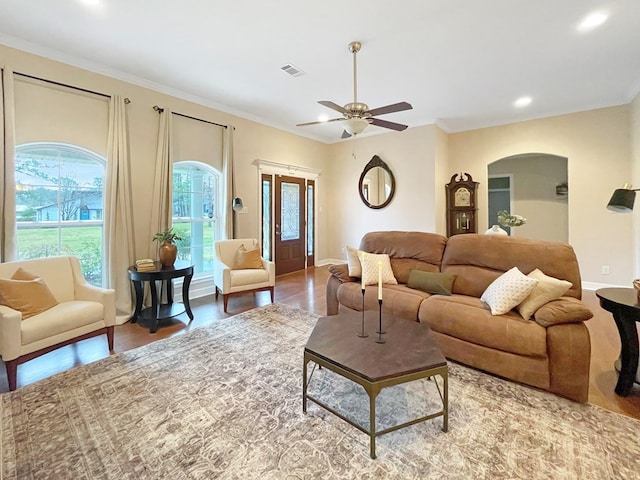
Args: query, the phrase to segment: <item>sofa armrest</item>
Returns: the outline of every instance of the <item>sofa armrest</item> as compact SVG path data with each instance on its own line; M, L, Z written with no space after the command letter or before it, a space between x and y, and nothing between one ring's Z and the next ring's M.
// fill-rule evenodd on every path
M547 346L549 358L550 378L549 391L582 403L588 401L591 349L589 332L585 324L582 322L553 325L547 328Z
M353 277L349 276L348 268L348 264L334 264L329 266L329 269L328 269L332 276L339 280L342 283L347 282L358 281L358 277Z
M535 321L540 325L544 327L569 323L581 323L593 317L593 312L581 301L572 297L561 297L560 299L549 302L541 307L535 312L534 317Z
M269 261L263 258L262 260L263 266L268 273L269 277L269 284L271 285L275 285L275 264L273 261Z
M19 357L21 353L20 349L21 345L21 330L22 314L18 311L14 310L9 307L4 305L0 305L0 355L5 362Z
M82 284L76 284L75 289L75 298L78 300L91 301L103 304L104 308L104 318L105 326L111 326L115 325L116 316L115 297L115 290L102 288L87 283Z

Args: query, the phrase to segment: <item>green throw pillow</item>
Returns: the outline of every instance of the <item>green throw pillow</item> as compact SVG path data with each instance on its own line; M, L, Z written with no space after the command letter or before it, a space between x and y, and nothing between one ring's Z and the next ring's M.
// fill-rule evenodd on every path
M411 270L408 279L407 286L411 288L418 289L431 294L451 295L452 291L452 286L456 275L438 272L429 272L417 270Z

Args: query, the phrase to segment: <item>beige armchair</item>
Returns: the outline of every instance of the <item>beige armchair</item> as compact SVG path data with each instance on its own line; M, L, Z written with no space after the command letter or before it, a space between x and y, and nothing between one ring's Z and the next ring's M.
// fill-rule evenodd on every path
M107 335L109 351L113 350L115 315L115 290L99 288L89 284L84 278L77 257L62 256L4 263L0 263L0 279L29 280L28 278L18 278L17 272L20 267L30 276L41 278L48 289L46 297L52 298L53 306L42 312L23 319L23 313L6 305L0 305L0 355L6 366L8 381L10 390L15 390L17 381L17 366L27 361L61 347L84 339L103 334ZM2 281L4 292L0 292L1 299L6 302L9 289L18 289L23 287L13 282ZM31 301L27 297L27 305L24 309L26 317Z
M222 240L214 242L215 251L214 264L214 280L217 300L219 293L223 294L224 312L227 312L228 300L231 296L260 291L269 291L272 304L274 300L275 272L275 263L261 258L263 268L243 269L233 270L234 262L239 248L244 245L246 249L254 249L257 245L257 239L243 239Z

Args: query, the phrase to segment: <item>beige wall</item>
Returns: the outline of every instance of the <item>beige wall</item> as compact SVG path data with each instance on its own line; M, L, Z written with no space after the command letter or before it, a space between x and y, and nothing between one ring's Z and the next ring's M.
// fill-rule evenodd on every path
M630 105L631 115L631 158L632 181L635 188L640 188L640 93L638 93ZM640 278L640 255L639 251L640 247L640 199L637 198L637 205L634 209L633 216L634 242L633 254L634 256L634 278Z
M155 244L151 240L152 233L149 226L151 203L151 186L148 178L153 178L159 117L152 107L156 105L187 115L222 124L231 124L235 126L235 156L238 194L248 208L248 213L239 215L238 236L259 237L258 196L259 189L258 168L251 162L260 159L321 169L325 168L328 150L326 145L207 107L146 88L64 64L0 45L0 65L14 71L72 85L110 95L118 94L131 98L131 104L127 107L129 126L131 165L133 180L133 194L135 207L134 218L137 258L155 255ZM25 141L62 141L57 128L67 117L74 118L74 111L56 103L59 115L56 122L35 120L42 123L21 138ZM317 183L319 217L317 232L325 232L324 206L329 190L322 173ZM106 151L106 133L95 139L87 130L82 145L102 154ZM317 244L316 258L327 258L326 237L320 233ZM104 123L104 102L88 99L103 113L100 121ZM56 98L78 97L64 92L56 94ZM41 105L34 98L29 105L37 107Z
M153 249L148 221L152 206L148 180L153 173L159 115L151 108L156 105L178 112L218 123L235 125L235 152L238 194L248 208L248 213L239 215L238 235L258 237L259 233L259 187L258 168L253 162L258 159L321 170L317 186L318 200L317 259L344 258L342 250L346 244L357 245L366 231L396 229L445 233L444 186L454 172L469 172L478 183L479 225L487 225L487 164L512 155L532 152L558 155L568 158L569 204L569 242L576 248L584 280L588 282L627 285L640 269L640 259L634 264L634 252L640 240L633 241L633 230L640 222L631 215L612 214L604 207L613 189L632 179L640 187L640 96L630 105L602 109L448 135L435 125L411 128L403 132L393 132L326 145L160 92L50 60L0 45L0 64L13 70L109 94L120 94L133 100L128 109L135 209L136 255L141 258ZM357 183L364 166L376 153L388 164L396 178L396 196L387 208L379 210L367 209L359 199ZM610 266L610 275L601 274L602 265ZM86 139L97 146L98 139Z
M511 229L511 235L529 238L568 243L568 196L559 197L556 193L556 186L567 181L567 160L561 157L546 155L524 155L499 160L488 165L488 175L505 174L513 174L512 194L512 213L520 215L527 219L527 224ZM497 218L488 219L488 223L479 225L478 229L481 233L497 222Z
M615 214L606 210L606 204L613 190L628 181L631 176L630 121L630 106L620 106L453 134L449 139L449 164L452 171L466 170L479 182L479 224L487 226L487 165L495 160L524 153L547 153L568 158L569 210L569 241L576 251L580 264L583 282L629 285L633 277L632 258L632 219L630 215ZM601 274L601 266L610 266L610 275Z
M368 137L356 138L330 145L331 167L328 171L332 194L328 202L331 220L328 226L329 258L346 258L344 251L346 245L358 246L361 238L366 232L380 230L436 231L436 198L441 195L435 178L436 136L439 129L434 125L408 129L403 132L394 132ZM358 194L358 180L364 168L374 155L378 155L389 167L396 179L396 192L390 204L383 209L370 209L363 204Z

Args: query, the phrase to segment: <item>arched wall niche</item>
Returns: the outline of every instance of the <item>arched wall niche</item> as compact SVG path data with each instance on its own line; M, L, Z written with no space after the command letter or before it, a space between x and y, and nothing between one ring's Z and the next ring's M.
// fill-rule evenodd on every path
M532 152L503 157L487 165L487 229L498 223L497 212L503 209L528 219L525 225L511 228L509 233L513 236L569 243L568 200L570 195L568 181L568 159L562 156L546 153L536 153Z

